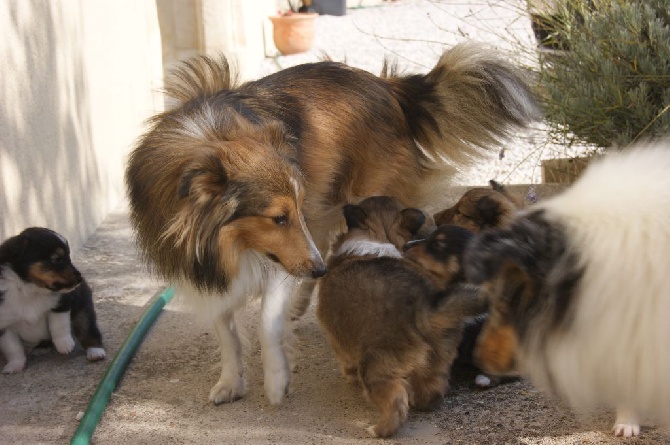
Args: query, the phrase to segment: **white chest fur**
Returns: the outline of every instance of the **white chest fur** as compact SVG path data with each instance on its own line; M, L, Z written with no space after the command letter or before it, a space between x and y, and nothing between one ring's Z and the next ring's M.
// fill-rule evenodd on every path
M0 329L10 328L16 331L24 340L35 341L49 337L48 332L47 319L49 312L59 304L59 295L47 289L41 288L31 283L26 283L19 278L14 271L2 265L0 279L0 290L3 294L0 306Z

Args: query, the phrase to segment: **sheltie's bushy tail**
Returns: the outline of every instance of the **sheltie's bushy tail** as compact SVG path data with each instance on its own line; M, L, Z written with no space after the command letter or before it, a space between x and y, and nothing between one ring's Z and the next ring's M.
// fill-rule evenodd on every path
M381 76L389 83L400 103L415 139L432 158L445 157L457 164L464 165L477 158L487 149L498 146L515 131L542 117L539 106L529 85L526 73L519 68L502 59L498 53L479 44L469 42L459 44L444 52L434 68L425 75L401 75L393 66L385 65Z
M222 55L220 57L200 56L181 62L167 77L164 89L165 94L172 99L172 109L184 103L196 98L210 96L219 92L236 88L238 83L236 67L232 66L226 57Z

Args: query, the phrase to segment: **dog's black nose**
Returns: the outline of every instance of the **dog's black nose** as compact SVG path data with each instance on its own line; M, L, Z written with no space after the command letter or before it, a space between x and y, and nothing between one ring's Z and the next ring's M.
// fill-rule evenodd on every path
M317 278L319 278L325 275L327 271L327 268L324 266L322 266L318 268L312 270L312 277L316 279Z

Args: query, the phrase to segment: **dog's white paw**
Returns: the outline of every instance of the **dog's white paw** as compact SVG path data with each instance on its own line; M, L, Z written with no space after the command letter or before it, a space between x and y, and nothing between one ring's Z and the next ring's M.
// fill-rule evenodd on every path
M281 367L274 370L275 371L266 372L264 378L265 395L270 403L273 405L280 405L284 397L288 394L288 390L290 381L290 376L287 368Z
M368 434L370 434L371 437L378 437L378 436L375 430L375 425L371 425L373 426L370 426L365 429Z
M640 432L640 427L638 418L635 412L624 407L617 407L615 423L613 427L614 436L631 437L639 436Z
M105 359L106 355L106 353L104 349L100 347L91 347L86 350L87 358L90 361L97 361Z
M233 402L243 397L246 393L246 381L242 376L232 383L220 380L211 390L209 396L209 400L216 404L228 403Z
M481 388L487 388L491 387L492 383L492 380L487 376L483 374L478 374L475 378L475 385Z
M75 343L74 338L70 335L60 337L52 339L54 345L59 353L64 354L68 354L74 349Z
M21 372L24 369L26 361L25 360L13 360L8 362L3 368L2 373L5 374L13 374Z
M613 430L615 436L630 437L635 437L639 436L640 432L640 425L636 423L615 423Z

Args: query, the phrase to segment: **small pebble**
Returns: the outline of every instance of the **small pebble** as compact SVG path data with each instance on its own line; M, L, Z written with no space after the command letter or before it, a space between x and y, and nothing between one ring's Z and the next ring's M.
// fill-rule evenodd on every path
M84 412L83 411L79 411L76 415L76 420L78 420L78 421L82 419L84 415Z

